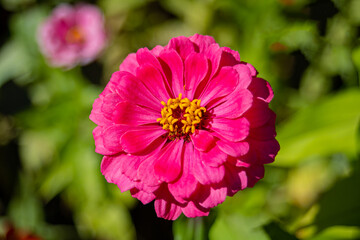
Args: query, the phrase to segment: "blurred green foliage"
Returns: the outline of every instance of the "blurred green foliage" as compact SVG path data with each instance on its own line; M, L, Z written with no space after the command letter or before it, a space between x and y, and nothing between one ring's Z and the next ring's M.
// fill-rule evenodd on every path
M183 217L173 223L174 239L307 239L311 240L336 239L360 239L359 141L360 97L359 84L360 62L360 0L125 0L101 0L96 3L104 11L109 38L108 46L96 64L65 71L49 67L39 52L36 40L37 26L60 1L15 0L1 0L4 29L0 51L0 153L1 161L0 238L6 233L6 222L11 222L16 228L33 233L45 239L136 239L134 220L130 213L137 203L128 193L120 193L116 186L106 183L99 169L101 156L94 152L94 144L91 132L95 126L88 118L94 100L127 54L140 48L166 44L170 38L181 35L187 36L197 33L212 35L219 44L239 51L243 60L251 63L259 70L259 75L270 82L275 92L272 107L277 114L277 131L281 149L274 163L266 167L265 178L253 188L244 190L214 209L207 219L187 219ZM71 224L51 223L47 206L56 201L70 214ZM18 91L10 92L13 88L21 90L27 101L19 103ZM17 147L15 155L9 155L8 151L14 142Z

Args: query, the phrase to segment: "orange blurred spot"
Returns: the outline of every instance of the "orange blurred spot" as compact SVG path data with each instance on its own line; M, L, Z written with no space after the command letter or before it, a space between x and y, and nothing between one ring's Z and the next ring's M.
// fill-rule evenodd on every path
M5 240L41 240L43 239L39 237L32 233L30 233L21 229L17 229L10 223L6 223L5 226L6 235L5 236ZM1 239L1 235L0 237Z
M70 28L66 35L66 38L65 38L68 43L80 43L84 42L84 36L82 32L79 28L75 26L75 27Z
M294 4L295 1L293 0L279 0L280 3L286 6L290 6Z
M278 42L273 43L270 47L270 49L274 52L278 52L285 51L289 48L287 46Z

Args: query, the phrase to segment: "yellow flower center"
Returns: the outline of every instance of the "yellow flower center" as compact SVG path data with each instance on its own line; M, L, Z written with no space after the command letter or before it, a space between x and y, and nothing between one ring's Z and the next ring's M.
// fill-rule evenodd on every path
M182 99L182 95L181 92L177 98L170 98L166 103L162 101L161 104L164 106L161 111L161 117L156 120L161 124L163 129L169 132L168 136L171 141L177 138L187 137L189 133L194 133L196 129L200 126L202 117L206 111L206 108L200 106L202 100L196 99L191 101L187 98Z
M74 26L75 27L70 28L66 34L66 36L65 38L68 43L81 43L85 40L82 31L78 27Z

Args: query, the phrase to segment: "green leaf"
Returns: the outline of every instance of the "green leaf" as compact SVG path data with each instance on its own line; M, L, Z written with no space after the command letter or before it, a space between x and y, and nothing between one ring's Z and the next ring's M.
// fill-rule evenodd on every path
M4 83L12 78L22 77L23 79L27 79L31 70L30 65L30 56L26 52L24 46L17 41L13 40L5 44L2 48L0 54L0 85L1 87Z
M284 230L276 223L274 222L272 222L264 226L263 227L266 232L271 239L272 240L279 240L277 239L286 240L297 240L299 239Z
M248 239L265 240L270 240L270 239L262 228L258 218L254 217L245 216L240 214L219 214L215 222L210 231L210 239L213 240L221 239L222 240L238 240Z
M215 220L216 216L215 212L213 211L208 217L188 218L182 215L180 218L175 221L173 225L173 229L174 239L177 240L185 240L189 239L200 240L204 240L209 239L209 231L211 227Z
M43 219L44 215L41 202L34 190L34 186L33 181L30 177L24 174L20 175L18 192L11 201L8 209L9 213L8 214L12 222L19 228L33 232L37 230L39 225L42 224Z
M342 152L354 157L356 153L356 131L358 127L360 114L360 91L357 89L350 89L328 98L320 103L312 105L300 110L286 123L279 127L277 139L280 143L281 149L274 164L280 166L292 166L296 165L301 161L308 157L315 155L321 155L325 156L336 153Z
M360 185L360 164L358 160L351 176L342 180L338 182L327 192L323 195L319 202L320 209L318 213L315 218L314 223L317 227L318 231L320 231L328 227L336 225L353 226L360 226L360 191L358 190Z
M118 239L129 240L134 239L135 231L133 224L132 226L131 218L128 211L120 204L114 203L109 201L105 201L100 204L95 205L86 203L82 204L86 206L79 206L76 208L77 212L75 217L75 221L77 222L78 226L86 226L86 228L79 229L83 239L92 239L95 235L97 239Z
M343 240L360 239L360 228L356 227L342 226L333 226L335 227L330 227L326 229L317 235L313 237L312 237L308 240Z

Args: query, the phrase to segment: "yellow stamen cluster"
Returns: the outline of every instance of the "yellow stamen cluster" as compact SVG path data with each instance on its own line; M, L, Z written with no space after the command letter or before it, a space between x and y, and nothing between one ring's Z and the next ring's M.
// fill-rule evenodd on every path
M206 111L206 108L200 106L202 100L196 99L191 101L187 98L182 99L182 95L181 92L177 98L170 98L166 103L162 101L161 104L164 106L161 111L161 117L156 120L160 123L164 129L169 131L169 138L172 139L179 137L185 136L190 133L194 133L196 128L201 123L201 119Z
M74 26L75 27L70 28L66 34L65 38L67 42L72 43L82 43L84 40L84 36L82 32L78 27Z

